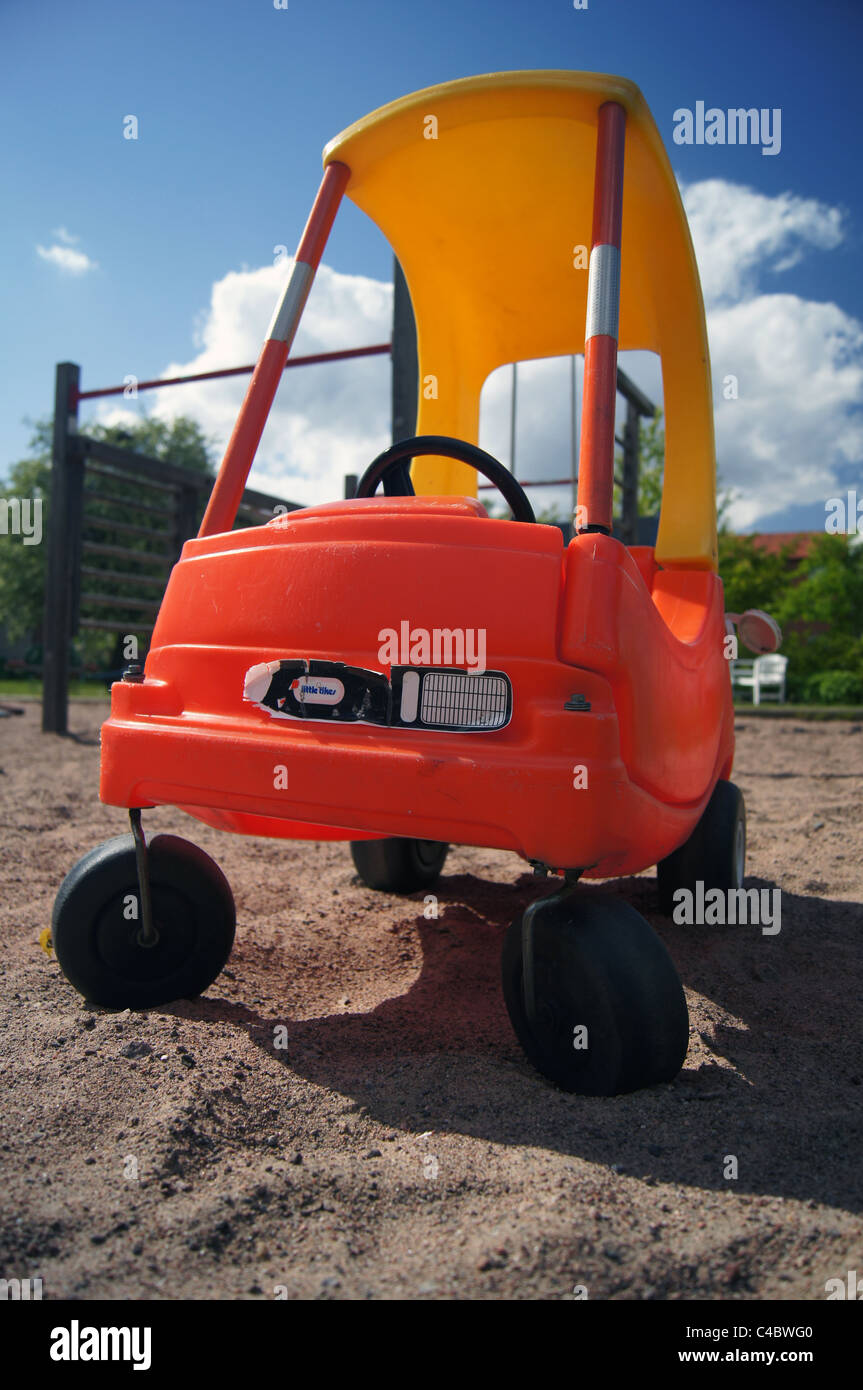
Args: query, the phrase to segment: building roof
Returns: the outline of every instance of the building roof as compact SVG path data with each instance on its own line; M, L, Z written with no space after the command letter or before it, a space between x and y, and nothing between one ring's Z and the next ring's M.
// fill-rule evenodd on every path
M811 532L781 532L755 533L752 538L758 548L771 554L778 554L784 549L791 547L788 559L795 561L803 560L807 555L815 539L824 534L823 530Z

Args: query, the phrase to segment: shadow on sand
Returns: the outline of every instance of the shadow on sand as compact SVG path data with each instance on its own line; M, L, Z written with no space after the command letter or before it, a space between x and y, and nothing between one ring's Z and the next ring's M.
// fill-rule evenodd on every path
M345 1012L289 1022L290 1053L273 1051L273 1019L216 997L178 1006L186 1017L232 1023L294 1074L351 1098L373 1119L404 1132L457 1132L504 1145L548 1148L656 1182L728 1189L722 1173L724 1154L735 1153L741 1164L735 1188L861 1210L861 1086L859 952L863 914L861 905L782 893L781 932L767 938L757 926L701 927L675 925L658 913L655 879L643 877L578 890L621 894L646 916L667 944L689 993L693 1028L687 1065L673 1084L605 1100L564 1094L532 1070L513 1036L497 980L504 926L547 887L526 873L514 886L459 874L440 880L438 920L424 920L421 898L394 900L394 916L419 936L422 969L410 988L365 1014ZM746 887L775 888L765 880L749 879Z

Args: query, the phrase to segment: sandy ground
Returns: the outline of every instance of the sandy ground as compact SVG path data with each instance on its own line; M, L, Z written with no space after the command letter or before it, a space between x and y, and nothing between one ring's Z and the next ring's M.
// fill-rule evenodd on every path
M357 879L346 847L224 837L169 809L150 813L147 827L184 834L211 853L227 873L237 899L239 936L228 968L203 998L140 1014L104 1012L84 1005L37 943L59 883L80 854L127 827L124 814L97 802L99 706L74 704L69 738L41 735L35 702L21 718L0 720L0 842L3 868L0 1013L0 1277L42 1277L46 1298L219 1298L475 1298L569 1299L578 1284L594 1299L824 1299L826 1279L863 1269L861 1130L861 930L863 926L863 727L740 720L736 777L748 800L751 886L782 888L781 933L768 938L756 927L677 927L658 915L652 875L615 885L654 923L680 967L692 1017L687 1067L674 1083L619 1099L587 1099L561 1093L531 1070L513 1036L497 984L504 926L537 890L514 855L470 849L452 851L439 891L440 918L424 920L421 901L371 893ZM289 1052L274 1049L274 1027L288 1027ZM725 1178L727 1154L738 1157L738 1178Z

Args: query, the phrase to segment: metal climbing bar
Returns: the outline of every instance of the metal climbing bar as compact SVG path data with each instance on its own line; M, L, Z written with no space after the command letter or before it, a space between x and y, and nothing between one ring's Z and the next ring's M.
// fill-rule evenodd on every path
M234 367L134 382L135 396L145 390L160 389L176 385L195 383L252 374L256 363ZM392 343L383 343L348 349L298 356L286 360L285 369L392 353ZM130 382L119 385L69 393L72 404L86 400L126 394L130 388Z

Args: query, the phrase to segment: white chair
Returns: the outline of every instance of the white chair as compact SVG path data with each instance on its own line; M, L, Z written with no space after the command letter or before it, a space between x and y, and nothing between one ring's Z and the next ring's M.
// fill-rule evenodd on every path
M788 658L781 655L771 654L758 657L754 663L753 704L757 706L761 703L762 696L766 697L769 691L774 691L777 702L785 702L786 675Z
M753 690L753 699L754 701L755 679L754 670L755 660L735 659L730 661L730 671L732 688L741 687Z

